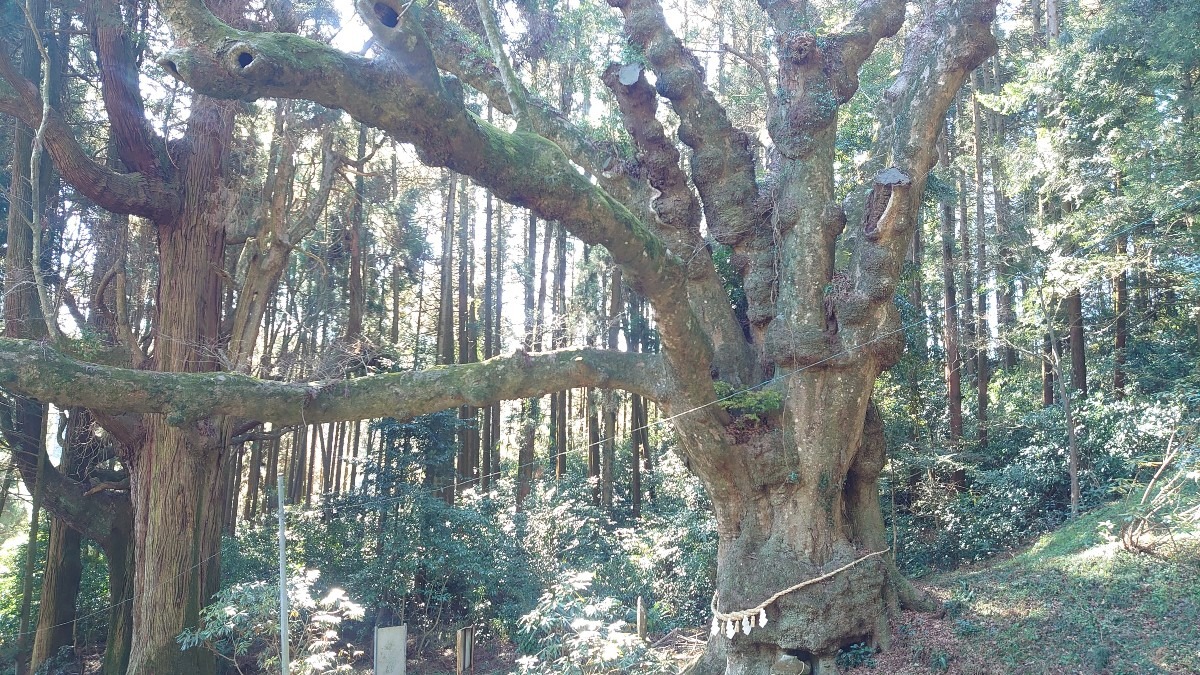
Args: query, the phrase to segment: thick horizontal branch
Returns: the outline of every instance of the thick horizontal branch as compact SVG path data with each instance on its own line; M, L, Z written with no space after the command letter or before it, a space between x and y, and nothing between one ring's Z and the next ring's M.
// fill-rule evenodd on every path
M368 60L293 34L244 32L221 23L197 0L163 0L160 5L178 36L178 43L160 61L168 71L194 87L199 93L219 98L301 98L349 112L355 119L383 130L401 142L412 143L425 164L446 167L468 176L507 203L530 209L546 220L557 220L582 242L604 246L623 269L631 283L649 298L658 313L660 331L675 373L711 390L705 367L712 361L711 346L687 299L687 267L628 208L580 172L557 145L535 133L507 133L466 110L459 82L439 75L420 18L423 7L392 0L359 3L362 19L391 57Z
M220 23L193 0L161 3L181 39L162 61L166 69L204 94L220 98L302 98L349 112L355 119L381 129L402 142L412 143L426 164L450 168L471 177L505 201L534 210L542 218L559 221L583 241L605 246L636 282L646 287L648 296L661 291L664 283L682 275L682 264L668 255L664 246L625 207L583 176L556 145L536 134L504 132L467 111L454 82L443 82L426 59L365 59L292 34L242 32ZM410 24L381 9L382 17L363 17L368 23L384 45L407 44L406 33L394 32ZM404 11L420 14L415 4Z
M184 425L221 415L280 424L329 422L388 417L404 419L464 405L481 407L503 400L535 397L566 388L596 387L626 390L659 401L667 378L660 356L583 348L532 354L521 352L476 363L438 367L416 372L384 374L352 379L303 383L283 383L230 373L168 373L117 368L76 361L39 342L0 338L0 388L45 402L110 412L164 414L169 424Z

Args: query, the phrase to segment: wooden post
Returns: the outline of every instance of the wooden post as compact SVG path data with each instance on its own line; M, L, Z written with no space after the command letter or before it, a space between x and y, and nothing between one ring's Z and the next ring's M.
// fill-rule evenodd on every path
M474 673L473 650L474 633L475 629L473 625L469 625L457 631L457 675L463 675L467 673Z
M376 628L374 650L374 674L379 675L406 675L406 656L407 626L405 624L400 626Z
M645 640L647 632L646 625L646 611L642 595L637 597L637 613L636 618L637 634L640 639Z

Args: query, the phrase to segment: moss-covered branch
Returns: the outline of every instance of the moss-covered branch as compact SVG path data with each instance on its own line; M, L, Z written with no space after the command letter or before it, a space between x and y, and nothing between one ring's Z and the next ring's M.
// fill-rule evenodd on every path
M873 53L878 42L882 39L894 36L904 24L906 4L905 0L862 0L850 21L840 29L833 39L831 52L836 56L831 61L832 88L840 104L850 100L858 88L858 71L866 60Z
M533 92L525 91L530 129L558 145L571 160L590 173L604 189L641 215L640 201L650 201L645 186L631 177L614 149L584 133L582 129L568 120L565 115ZM480 49L476 39L460 25L450 21L439 11L423 11L420 18L431 43L438 69L455 76L487 97L492 106L504 114L514 114L497 65Z
M660 356L583 348L532 354L521 352L476 363L432 368L418 372L384 374L348 380L286 384L232 373L170 373L116 368L73 360L40 342L0 338L0 388L58 406L77 406L101 411L162 414L174 425L192 424L219 415L283 424L343 421L384 417L408 418L463 405L481 407L502 400L534 397L565 388L590 387L624 389L657 401L662 398L667 379Z
M507 133L466 110L458 81L438 74L421 20L421 5L391 0L360 4L361 17L391 57L365 59L293 34L243 32L221 22L198 0L160 0L160 6L178 36L178 43L160 61L166 69L203 94L220 98L302 98L349 112L355 119L383 130L398 140L412 144L425 164L446 167L469 176L505 202L530 209L544 219L560 221L571 233L586 243L604 246L625 272L627 279L650 299L657 313L666 354L678 381L701 399L713 396L707 366L713 361L711 344L689 301L686 266L628 208L580 172L557 145L539 135L525 132Z

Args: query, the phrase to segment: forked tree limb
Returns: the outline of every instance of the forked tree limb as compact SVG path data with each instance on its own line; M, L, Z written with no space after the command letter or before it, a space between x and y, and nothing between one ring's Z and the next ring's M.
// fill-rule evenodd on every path
M58 111L52 110L45 125L44 142L46 150L63 177L82 193L101 207L114 212L141 216L151 219L168 219L178 210L180 197L176 188L161 181L158 177L135 173L121 173L108 168L97 162L86 153ZM22 77L4 53L0 49L0 113L16 118L34 130L42 125L43 104L36 85Z
M657 76L657 92L669 100L680 119L679 139L693 150L691 175L700 195L709 232L721 243L734 246L749 237L756 228L765 224L761 210L751 140L745 132L733 126L726 111L706 84L704 71L698 59L670 29L658 0L609 0L609 4L620 9L625 19L625 32L628 42L644 52L650 66Z

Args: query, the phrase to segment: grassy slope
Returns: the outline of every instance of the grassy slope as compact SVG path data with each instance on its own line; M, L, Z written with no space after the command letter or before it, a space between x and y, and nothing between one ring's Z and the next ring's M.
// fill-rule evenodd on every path
M1124 509L1118 504L1084 515L1015 555L924 579L927 588L946 603L947 614L941 618L906 613L895 625L896 641L891 652L874 657L874 668L855 668L854 673L918 674L923 673L1087 673L1107 674L1160 673L1200 673L1200 523L1193 523L1191 532L1177 532L1173 542L1164 542L1153 555L1131 554L1103 536L1104 522L1119 523Z

